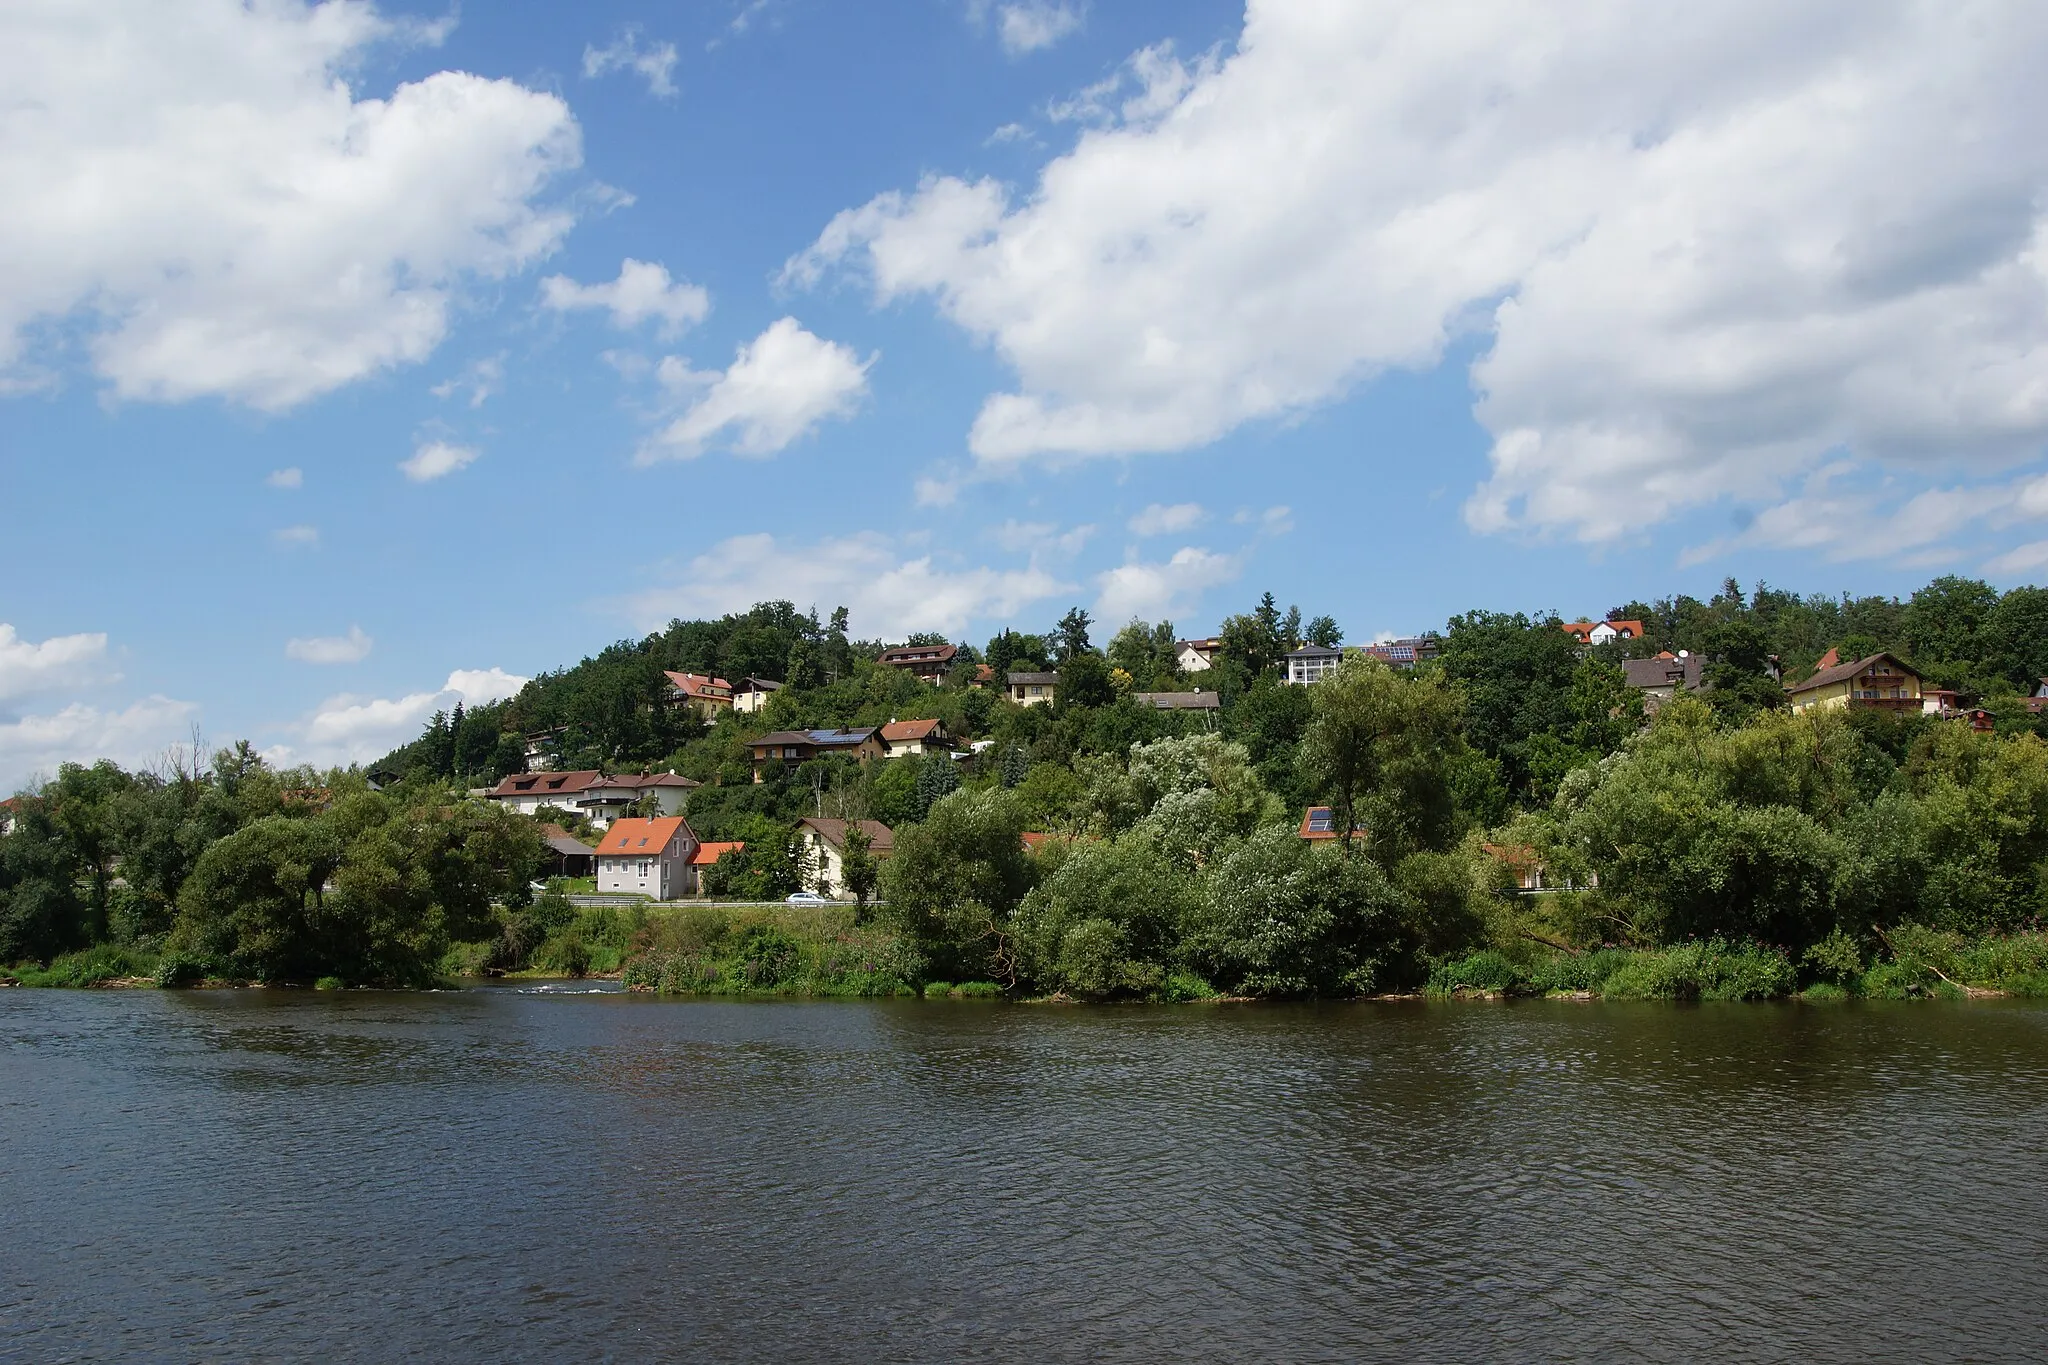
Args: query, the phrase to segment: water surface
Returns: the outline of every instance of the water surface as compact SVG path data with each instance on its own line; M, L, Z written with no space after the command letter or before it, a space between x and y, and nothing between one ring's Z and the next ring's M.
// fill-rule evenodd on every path
M1840 1007L1414 1003L1275 1008L1065 1009L972 1003L713 1003L501 988L446 994L0 991L0 1359L1171 1359L2038 1359L2048 1355L2048 1009L2001 1003Z

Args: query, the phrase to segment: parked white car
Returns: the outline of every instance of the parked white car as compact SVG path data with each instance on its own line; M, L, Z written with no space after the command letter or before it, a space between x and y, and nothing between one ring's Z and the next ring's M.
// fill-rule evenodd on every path
M785 903L790 906L825 906L835 904L828 898L809 891L799 891L788 896Z

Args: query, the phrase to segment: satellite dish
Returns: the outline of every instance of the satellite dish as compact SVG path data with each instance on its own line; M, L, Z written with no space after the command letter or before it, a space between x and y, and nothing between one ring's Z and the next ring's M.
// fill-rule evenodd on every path
M1678 658L1683 659L1689 657L1689 651L1685 650L1680 650L1678 653Z

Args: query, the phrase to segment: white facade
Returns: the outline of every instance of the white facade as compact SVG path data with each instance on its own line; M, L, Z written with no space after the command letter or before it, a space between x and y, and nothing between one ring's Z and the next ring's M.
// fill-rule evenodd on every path
M1192 673L1209 670L1212 666L1211 651L1205 651L1195 642L1182 642L1177 657L1178 667L1185 673Z
M687 824L677 823L671 831L654 831L636 838L636 830L657 822L630 820L617 822L602 843L597 856L597 889L600 894L642 895L661 902L696 892L695 870L689 862L698 845Z
M1342 651L1318 647L1309 647L1289 653L1286 659L1287 671L1286 682L1295 685L1307 685L1321 680L1326 674L1335 670L1342 662Z

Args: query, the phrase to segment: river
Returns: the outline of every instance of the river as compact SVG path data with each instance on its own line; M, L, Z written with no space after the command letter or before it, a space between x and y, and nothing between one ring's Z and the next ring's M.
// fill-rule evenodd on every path
M1559 1002L1087 1009L962 1002L718 1003L498 987L443 994L0 990L0 1359L862 1360L1861 1359L2048 1357L2048 1009L2008 1003L1694 1007Z

